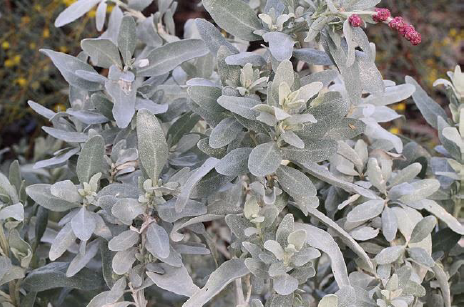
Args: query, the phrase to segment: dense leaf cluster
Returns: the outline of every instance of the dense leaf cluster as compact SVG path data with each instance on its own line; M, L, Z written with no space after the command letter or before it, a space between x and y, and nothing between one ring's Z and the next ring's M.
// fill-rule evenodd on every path
M49 120L52 126L42 128L49 136L66 144L48 158L22 168L23 180L18 162L11 164L9 178L0 175L1 207L0 211L1 285L10 284L1 295L2 306L148 306L151 301L157 306L324 307L354 306L359 307L457 306L462 303L463 246L457 244L464 232L460 222L464 143L462 139L461 108L464 76L457 67L450 81L439 81L448 87L452 119L409 77L402 86L382 78L375 65L375 48L361 27L352 27L347 19L354 13L373 25L376 0L270 0L266 1L202 0L202 4L226 35L205 19L188 21L183 39L175 36L173 17L177 4L171 0L158 0L159 12L146 18L141 12L152 0L117 1L105 28L106 0L78 0L57 18L56 27L72 22L97 5L97 28L106 30L99 38L82 40L82 52L76 57L50 50L44 50L69 84L69 109L57 113L31 101L30 107ZM432 157L417 144L393 135L379 125L400 117L390 106L412 96L428 122L438 130L443 145L436 148L442 157ZM249 48L254 40L262 45L257 51Z

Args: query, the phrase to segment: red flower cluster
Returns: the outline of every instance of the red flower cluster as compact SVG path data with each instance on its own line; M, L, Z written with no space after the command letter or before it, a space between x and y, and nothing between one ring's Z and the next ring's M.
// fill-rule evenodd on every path
M356 27L360 27L363 23L363 21L360 16L356 14L352 14L349 18L348 20L351 25L351 26Z
M375 10L376 14L372 16L374 21L376 22L380 22L387 21L391 16L391 14L389 10L385 8L376 8Z
M404 37L414 45L417 45L421 43L421 34L417 32L413 26L406 23L402 17L394 17L389 23L389 27L395 30L396 30Z

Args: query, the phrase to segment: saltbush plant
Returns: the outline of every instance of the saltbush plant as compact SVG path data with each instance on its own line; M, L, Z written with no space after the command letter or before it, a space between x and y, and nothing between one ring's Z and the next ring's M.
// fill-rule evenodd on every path
M153 0L78 0L58 16L54 25L61 27L78 19L96 6L96 27L106 30L100 37L81 41L82 52L76 57L51 50L41 50L50 58L69 84L69 109L57 113L31 101L29 106L52 123L42 129L52 137L39 143L41 156L55 148L52 155L35 163L33 170L12 162L8 177L0 175L1 306L135 306L346 307L460 306L463 302L463 247L459 244L464 228L461 223L463 156L463 106L464 76L458 67L448 80L437 81L447 87L452 117L430 99L411 77L399 85L383 79L375 65L375 48L364 32L364 26L390 26L415 45L421 42L420 34L399 17L392 17L387 9L375 8L379 0L270 0L266 1L206 0L201 1L217 26L201 18L186 23L183 38L176 37L173 17L177 4L171 0L158 0L159 12L148 17L141 13ZM416 143L388 132L380 125L400 117L390 106L412 96L429 124L437 129L441 142L435 158ZM105 6L116 4L107 20Z

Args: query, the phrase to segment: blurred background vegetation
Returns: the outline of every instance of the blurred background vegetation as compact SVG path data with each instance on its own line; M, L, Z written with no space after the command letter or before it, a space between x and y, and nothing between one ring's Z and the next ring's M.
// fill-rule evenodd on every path
M68 106L66 84L48 58L38 52L41 47L76 55L80 52L80 40L87 37L95 37L99 35L95 28L95 10L91 11L83 18L63 28L55 28L53 24L57 14L76 0L1 0L0 35L0 160L23 155L27 158L33 156L34 140L42 134L40 127L46 122L27 107L26 100L32 100L55 110L63 110ZM378 25L368 27L369 38L377 44L377 63L385 78L404 83L404 75L411 75L439 102L443 103L446 99L441 89L433 88L432 84L438 78L446 77L446 72L453 69L456 64L463 64L464 32L462 13L464 6L463 1L449 0L383 0L381 4L391 10L394 16L402 16L415 26L422 33L423 43L418 47L414 47L386 26ZM392 132L406 135L432 147L436 141L433 130L427 126L410 100L393 106L408 118L396 120L389 128ZM188 18L207 17L199 4L200 0L177 0L179 4L176 20L178 31L182 31L183 25ZM157 10L155 4L145 10L146 15ZM113 8L109 5L108 12Z

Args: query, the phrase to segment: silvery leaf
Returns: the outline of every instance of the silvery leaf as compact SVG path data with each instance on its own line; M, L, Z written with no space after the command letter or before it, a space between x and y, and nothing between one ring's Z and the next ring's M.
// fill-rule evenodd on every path
M248 163L248 167L251 173L256 176L263 176L274 173L277 169L281 163L282 158L280 150L275 142L270 142L259 145L253 149L249 157Z
M238 87L240 83L241 67L236 65L228 65L225 60L227 57L236 53L231 51L225 46L220 46L216 56L218 61L217 66L218 73L221 78L221 82L224 84L230 84Z
M212 112L219 112L226 111L216 102L221 95L221 89L216 87L202 86L190 86L187 91L190 98L194 101L200 106Z
M79 202L83 199L82 198L78 192L77 188L72 181L68 180L57 182L55 184L51 185L50 190L51 194L56 197L63 199L69 202Z
M159 179L158 178L168 159L169 149L165 139L163 130L157 118L147 110L141 109L137 115L137 132L139 156L142 166L149 177L155 182Z
M115 273L119 275L122 275L128 272L131 268L133 264L136 260L135 254L137 253L137 249L138 248L135 247L122 251L117 252L113 258L112 263L112 268Z
M66 113L76 118L82 122L86 124L92 125L93 124L98 124L105 123L109 121L106 117L98 112L94 111L75 110L69 109L66 112Z
M340 287L350 285L347 270L343 256L338 245L334 240L330 234L314 226L308 224L296 223L295 225L295 229L303 229L307 232L307 237L306 241L309 245L322 251L327 254L330 258L331 262L331 268L338 286Z
M70 264L66 272L66 277L70 277L74 276L80 271L94 258L97 253L99 249L99 242L100 241L96 240L86 246L85 252L84 254L78 253L70 263Z
M392 246L384 249L378 254L376 255L374 259L377 263L379 265L389 264L394 262L395 261L403 255L405 250L404 246Z
M254 107L260 103L260 101L254 99L242 97L226 96L220 96L217 101L219 105L226 109L247 119L254 120L258 114L258 112L252 109Z
M409 193L400 197L399 200L407 204L419 201L428 197L434 193L440 188L440 184L438 180L434 179L425 179L419 181L413 182L409 185L414 189Z
M305 145L302 139L292 131L288 130L290 131L284 131L281 135L282 140L283 140L288 144L294 147L301 149L303 149Z
M362 55L359 51L355 51L358 59L358 64L360 72L360 77L362 84L362 89L366 91L375 95L381 95L384 93L385 89L384 83L380 72L372 59L370 59L368 54L364 53Z
M149 99L145 99L137 97L136 102L135 109L139 111L139 110L146 109L155 115L158 114L166 113L168 109L168 104L158 104Z
M76 172L81 183L89 182L92 176L103 171L106 164L104 159L105 151L105 146L104 139L100 135L96 135L90 139L85 143L77 161Z
M242 125L234 118L229 117L224 119L215 127L213 129L209 138L209 145L215 149L223 147L231 143L243 129Z
M23 221L24 219L24 207L21 203L17 203L9 206L3 207L0 211L0 220L5 220L9 218L12 218L18 221Z
M239 0L203 0L202 3L205 8L214 20L222 29L241 39L248 41L253 41L261 39L258 35L254 34L254 31L261 29L262 25L260 20L249 6L249 5Z
M305 170L308 173L323 181L333 185L341 188L348 192L352 193L356 193L366 197L370 199L378 199L377 195L371 191L361 186L342 180L335 176L328 170L324 167L317 164L313 162L308 162L304 163L299 163Z
M93 233L96 227L96 222L93 213L89 212L85 207L82 207L76 215L72 218L71 223L72 228L74 233L76 237L83 241L88 241Z
M131 230L127 230L114 237L108 242L108 248L112 251L122 251L127 249L133 246L138 243L139 239L139 234L136 232Z
M126 128L131 121L135 112L136 95L137 93L136 89L134 88L135 84L133 82L120 79L118 80L109 80L105 82L105 88L108 93L111 97L114 105L112 111L113 116L119 128Z
M159 76L169 72L184 62L192 59L206 55L209 51L202 40L194 39L183 40L169 43L153 50L145 57L148 61L148 65L138 69L137 72L137 76L151 77L155 76Z
M364 241L369 240L374 238L378 235L379 231L379 229L375 229L371 227L367 226L366 227L362 227L355 229L350 232L350 235L356 240L360 241Z
M79 206L77 203L72 203L60 198L53 196L51 192L51 185L47 184L35 184L27 187L26 192L35 202L44 207L52 211L59 212L63 212Z
M286 147L281 149L283 159L288 160L299 163L312 162L320 162L329 159L331 155L335 153L337 148L337 143L333 141L327 140L319 140L309 143L305 143L305 148L301 149L297 148Z
M329 295L325 295L321 300L318 305L318 307L338 307L338 297L334 294L327 294Z
M413 260L422 265L429 267L433 267L435 264L435 262L431 256L422 248L418 247L413 247L415 248L408 248L407 251L409 255Z
M164 221L172 223L184 217L198 216L206 214L207 210L206 206L202 203L194 200L189 200L187 204L184 209L180 213L176 212L175 207L176 198L174 198L159 206L158 207L158 213L161 219Z
M416 89L413 95L414 102L415 102L424 117L430 125L437 129L438 127L437 121L437 117L441 117L444 119L448 118L445 111L435 102L430 98L427 94L413 78L406 76L406 82L413 85Z
M410 243L417 243L421 241L427 237L432 231L436 225L437 223L437 219L433 216L428 216L424 218L420 221L420 222L416 224L411 235Z
M58 139L70 143L82 143L87 141L88 137L86 134L79 132L75 132L67 131L50 127L44 127L46 126L42 127L42 128L45 132L53 137Z
M355 10L361 10L371 8L376 6L381 0L358 0L356 1L351 1L347 3L346 9Z
M237 65L244 66L249 63L253 65L254 66L262 66L266 65L266 61L263 56L253 52L242 52L240 53L228 56L225 60L225 62L229 65Z
M416 162L399 171L394 178L390 182L390 186L394 186L403 183L407 182L411 182L420 172L422 170L422 166L421 164Z
M187 204L193 189L197 183L213 169L219 162L219 160L215 158L208 158L203 164L203 165L193 172L183 186L181 192L176 201L175 208L177 212L182 212Z
M220 47L223 46L227 48L230 52L235 53L239 52L232 44L228 42L216 27L212 24L204 19L197 18L195 21L198 31L213 55L216 55Z
M107 9L107 5L106 1L101 1L98 6L96 12L96 28L98 31L102 31L103 27L105 22Z
M61 27L65 25L74 21L82 16L92 9L92 8L102 0L80 0L73 3L62 12L59 15L55 21L55 27Z
M271 88L270 95L268 95L269 104L272 106L279 106L279 88L281 84L285 82L288 86L292 86L294 82L294 78L293 63L288 60L283 60L279 65L276 70L273 82Z
M112 214L122 222L127 225L131 225L134 218L146 211L145 210L145 207L136 200L128 198L118 200L111 209Z
M424 209L435 215L435 216L447 225L455 232L459 234L464 235L464 226L455 218L450 214L441 206L434 201L432 200L424 200L422 203L424 207Z
M122 67L119 51L117 47L111 40L107 39L100 39L86 39L82 40L81 45L82 49L91 57L92 63L96 66L105 68L109 68L111 65L115 65L119 67Z
M175 121L170 127L167 132L167 139L170 145L171 146L175 145L181 139L183 135L191 131L200 119L201 117L197 115L190 112L187 112Z
M285 256L285 252L281 245L276 241L274 240L266 240L268 241L264 242L264 248L274 254L275 257L279 260L283 260L284 256Z
M132 57L136 47L137 42L136 29L136 22L132 16L127 15L122 18L119 30L118 41L118 47L124 60L125 65L130 65L131 63Z
M102 88L101 84L96 82L90 82L78 76L74 73L78 70L82 70L87 71L93 73L97 73L90 65L81 60L77 58L64 53L56 52L51 50L45 49L41 49L40 51L49 57L61 73L67 82L71 85L87 91L96 91Z
M383 177L383 175L379 165L377 159L373 158L370 158L368 162L367 168L367 172L366 173L369 178L369 181L381 192L385 194L386 192L386 181Z
M118 6L114 6L112 12L111 12L108 24L107 31L106 31L99 37L103 38L107 38L111 40L114 44L117 44L117 39L118 37L120 24L123 17L124 16L122 11L120 7Z
M70 223L68 223L60 230L55 238L52 243L49 253L49 260L54 261L57 259L75 242L76 238L73 231Z
M367 221L381 214L384 208L385 201L380 199L381 200L370 200L366 202L356 206L353 210L348 213L347 218L348 221L354 223Z
M152 222L147 229L147 238L150 248L146 248L155 256L161 258L167 258L170 252L169 237L165 229L157 224Z
M160 264L164 271L164 274L158 274L150 272L147 272L147 274L154 283L159 287L165 290L181 295L185 296L190 297L200 289L193 283L193 282L186 268L183 266L179 268L174 268L169 266L165 264Z
M395 239L398 228L398 222L396 216L392 210L387 206L382 213L381 219L382 223L382 232L386 240L390 242L394 240Z
M263 35L264 41L269 43L269 49L274 58L278 61L288 60L292 57L293 47L295 43L292 37L284 33L278 32L268 32Z
M29 99L28 104L35 112L44 117L50 120L56 115L56 112L53 111L48 109L41 105Z
M298 287L298 280L290 275L288 274L284 274L273 279L273 287L276 292L281 295L288 295L294 292Z
M304 206L308 202L308 198L316 196L317 192L316 188L311 181L305 174L298 170L294 168L282 165L280 165L276 172L278 179L279 179L279 183L284 191L294 198L296 202L301 202Z
M328 87L330 83L338 77L338 72L335 70L323 70L325 71L316 72L306 76L302 77L300 80L301 85L304 85L309 84L313 82L318 82L316 81L322 82L324 87Z
M231 151L221 159L221 161L217 164L215 168L217 172L223 175L228 176L237 176L248 173L248 162L249 156L252 150L251 148L238 148Z
M141 41L147 45L147 46L154 47L160 47L163 43L163 41L159 34L157 29L154 25L154 15L152 15L141 22L139 24L137 28L137 34Z
M208 280L203 288L193 294L181 307L202 307L222 290L230 283L236 279L241 277L249 273L249 271L245 265L243 259L233 259L225 262L211 274Z
M308 213L313 217L330 228L330 230L337 234L337 235L351 250L357 254L359 258L363 260L368 266L369 268L373 269L374 266L371 260L367 254L364 250L346 231L330 218L325 215L315 208L308 208Z
M293 54L297 60L303 61L309 64L316 65L327 65L325 66L333 65L333 63L330 57L323 51L310 48L303 48L299 49L294 49Z
M67 287L66 288L85 290L93 290L103 287L104 282L100 274L90 269L84 268L74 276L70 278L65 275L68 266L68 262L53 262L32 271L28 275L23 281L22 285L26 290L38 292L51 289Z
M443 298L445 302L445 306L447 307L451 307L451 293L449 284L448 279L449 278L442 265L438 263L432 267L432 269L436 276L439 285L443 294Z

